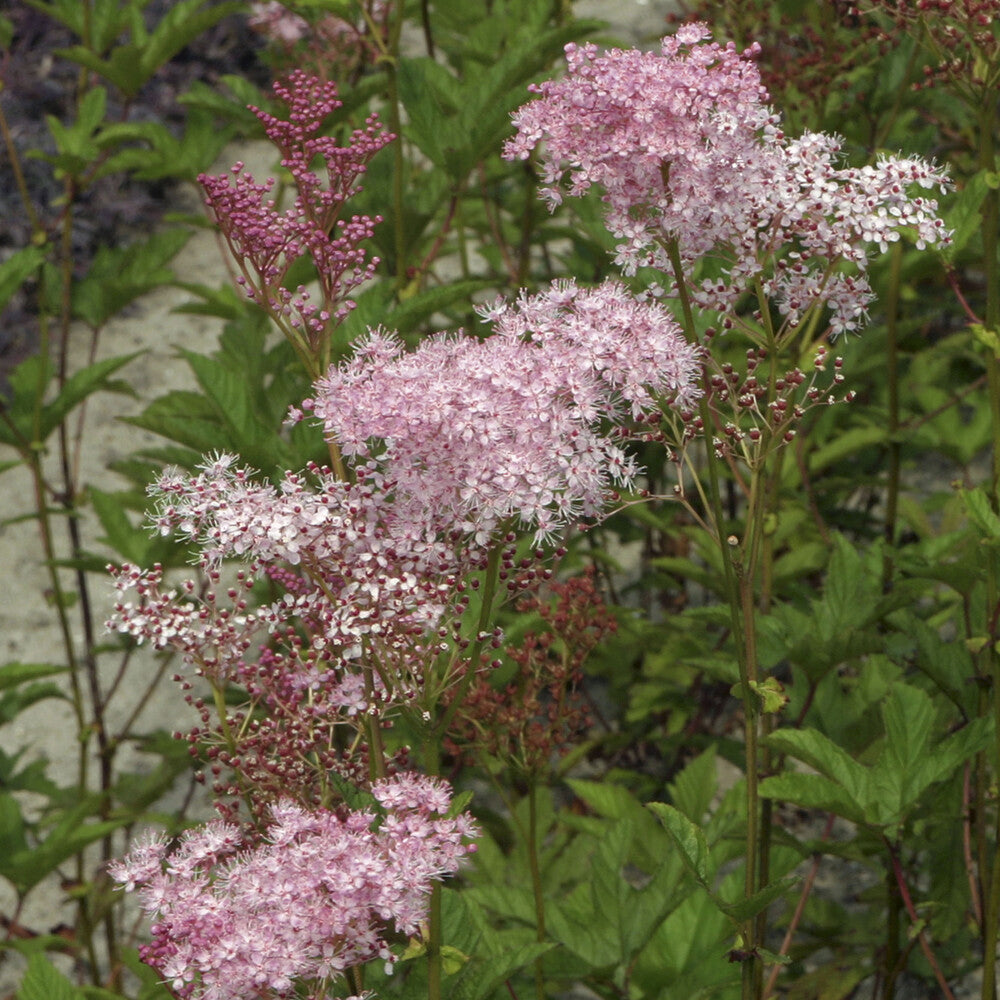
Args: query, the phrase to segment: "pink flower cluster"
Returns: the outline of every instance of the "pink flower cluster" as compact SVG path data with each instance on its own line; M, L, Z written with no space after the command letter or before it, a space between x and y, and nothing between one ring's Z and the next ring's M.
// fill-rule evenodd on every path
M157 969L177 996L197 1000L267 1000L295 996L298 984L322 983L315 995L326 995L325 986L350 968L378 956L391 966L394 959L386 937L389 926L399 934L415 935L426 916L431 883L455 873L477 832L468 813L445 819L451 792L445 781L406 773L375 784L372 791L383 813L308 811L286 801L275 806L262 842L249 845L238 827L218 821L188 832L172 852L163 836L140 841L124 859L108 866L113 879L130 891L138 889L142 907L153 919L153 939L142 951L143 960Z
M524 158L543 143L544 196L554 205L561 201L563 185L571 196L580 196L595 184L603 189L609 230L619 239L618 262L630 273L648 264L670 272L669 245L676 241L688 281L697 284L697 300L704 307L727 312L758 279L789 325L794 326L810 307L823 302L831 309L833 333L860 327L872 296L865 276L871 245L883 250L904 233L912 233L919 247L944 244L948 237L934 200L909 194L913 188L945 188L945 172L917 158L884 158L874 166L855 169L838 167L839 144L834 137L809 132L793 142L781 132L779 119L765 104L767 96L753 61L756 45L739 55L732 44L720 47L703 24L687 24L662 41L661 54L614 50L600 57L595 46L567 46L567 76L532 88L541 96L513 116L518 131L505 148L507 158ZM717 263L718 276L695 282L695 269L706 257Z
M432 653L427 644L457 599L461 573L475 565L462 562L446 542L399 518L385 493L362 481L347 485L324 469L312 468L307 475L287 474L278 488L258 481L231 456L217 456L192 477L168 470L150 490L157 503L153 521L161 533L185 537L200 546L202 565L217 586L221 560L234 557L249 563L223 601L214 590L200 597L194 581L163 591L161 568L145 571L129 565L113 571L119 597L109 627L159 648L178 648L187 662L218 684L243 678L247 653L254 657L261 642L269 637L291 657L286 665L303 688L321 682L344 697L343 710L349 717L375 709L372 699L412 697L412 684L403 681ZM395 678L387 691L365 693L351 678L349 664L361 658L364 648L381 659L386 675ZM249 589L267 574L286 591L278 601L249 609Z
M307 20L289 9L278 0L251 3L248 24L272 43L268 61L280 67L296 67L323 79L356 82L361 71L376 62L387 43L393 0L362 0L352 5L340 4L340 14L352 14L348 18L332 13L323 13L314 4L311 19Z
M494 335L482 341L461 335L431 337L409 352L394 335L374 330L356 348L353 358L317 381L315 398L306 402L347 457L374 464L392 485L394 509L406 523L433 525L436 531L460 531L483 545L502 525L515 522L535 528L537 540L545 539L576 518L599 515L613 485L629 487L638 469L605 428L672 403L690 403L697 395L698 350L687 345L674 319L657 304L637 302L623 286L611 282L590 290L565 281L510 305L499 302L483 313L496 324Z
M309 406L351 463L352 483L316 466L272 486L224 455L207 460L195 476L168 470L152 488L155 529L194 543L210 586L205 591L193 580L168 589L158 566L146 571L129 565L113 570L118 597L108 627L156 648L179 650L187 666L219 687L236 682L247 691L251 705L266 706L268 720L252 727L253 747L223 748L247 784L272 796L277 775L290 775L281 757L322 756L322 736L339 724L363 732L371 717L387 722L396 711L434 700L455 678L435 674L432 664L459 643L470 578L485 567L489 550L518 521L544 539L579 517L601 515L612 487L631 486L637 469L620 444L630 435L629 422L659 421L662 406L689 407L698 395L699 350L686 344L675 322L658 303L639 303L619 284L584 289L570 282L484 310L497 329L486 341L463 336L429 338L411 353L393 336L375 331L358 346L355 356L317 382ZM323 776L304 774L297 786L304 802L322 799ZM265 578L282 596L255 606L249 592ZM222 586L222 562L233 558L245 564L227 589ZM240 717L229 727L247 733Z
M306 37L309 31L309 24L305 19L291 11L277 0L267 0L267 2L251 2L248 23L250 27L277 42L290 46Z
M238 162L228 174L198 177L206 194L206 203L226 239L241 273L239 281L251 299L268 309L290 336L300 337L307 350L315 352L327 334L329 324L339 322L353 306L348 293L373 275L377 259L368 260L361 244L372 235L379 218L361 216L342 217L346 201L360 190L359 181L372 157L395 137L382 131L376 116L370 117L363 128L354 131L347 145L341 148L333 138L320 134L324 119L341 106L334 82L323 82L296 69L285 83L274 83L275 94L287 104L287 118L280 118L252 107L267 135L282 153L281 165L291 174L297 193L293 206L282 212L270 196L276 183L273 177L260 185ZM282 284L292 264L307 256L317 268L322 302L314 303L304 286L292 291ZM323 179L312 168L317 159L324 163Z

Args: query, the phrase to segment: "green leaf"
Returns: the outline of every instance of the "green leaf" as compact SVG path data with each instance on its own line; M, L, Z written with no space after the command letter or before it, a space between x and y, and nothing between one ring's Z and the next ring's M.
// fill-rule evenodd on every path
M863 767L829 739L814 730L781 730L768 737L770 747L799 758L820 772L820 776L786 774L764 779L759 790L762 796L791 802L807 808L823 808L867 827L895 826L917 807L927 787L955 772L969 757L988 746L992 738L990 720L982 719L967 725L936 746L931 743L937 711L932 699L918 688L896 682L881 706L885 738L873 767Z
M633 984L643 989L642 996L683 1000L707 1000L735 995L724 986L736 982L735 996L739 995L739 967L726 959L726 942L732 937L732 924L703 889L695 888L665 920L634 964Z
M880 597L880 586L867 575L864 560L855 546L841 535L836 535L823 590L822 609L828 613L833 622L840 624L861 624L871 609L869 599Z
M103 87L94 87L87 90L80 102L78 108L78 115L76 127L83 131L88 137L92 135L104 121L107 103L107 94Z
M664 848L669 847L664 832L642 803L623 787L610 783L593 782L580 779L568 779L567 783L572 790L588 807L607 819L628 822L635 834L634 844L638 863L652 867L659 862Z
M136 299L159 286L172 282L174 275L167 265L187 243L191 235L189 230L175 228L159 231L147 240L113 248L101 247L96 254L86 275L73 284L72 307L74 315L94 328L98 328Z
M136 352L128 355L109 358L90 365L75 372L66 382L62 390L54 400L43 407L40 422L41 440L45 440L75 407L97 391L132 392L118 382L109 382L109 376L136 358L142 352Z
M6 793L0 793L0 866L4 858L29 850L26 834L26 825L22 814L20 805L13 795ZM0 874L5 874L0 867Z
M244 12L246 6L238 0L231 0L208 7L204 7L204 0L175 0L141 47L140 63L143 83L150 78L167 62L193 40L227 16Z
M921 714L930 706L932 723L935 708L929 697L917 689L901 684L895 686L884 709L884 716L888 735L886 747L875 768L876 774L897 796L894 803L895 812L888 815L888 820L902 820L917 806L921 797L928 787L959 770L969 758L992 744L992 718L977 718L931 748L929 739L930 725L925 726ZM902 714L912 708L916 714L912 733L903 731L909 728L908 719ZM914 699L912 692L927 700ZM923 754L917 753L921 746L926 750ZM908 760L910 764L902 765L902 760ZM928 737L922 739L925 728Z
M209 114L214 118L221 118L231 123L243 133L261 131L260 123L248 106L263 107L267 101L265 95L248 80L242 77L224 74L214 86L195 80L186 92L178 98L179 103ZM232 97L223 93L223 89L228 90Z
M968 328L976 342L986 348L992 355L996 359L1000 359L1000 332L981 323L973 322L968 325Z
M149 565L146 556L151 539L149 531L143 526L136 528L125 513L125 508L117 496L92 488L89 492L89 499L97 514L105 534L101 541L113 548L125 561L138 565Z
M668 787L673 804L693 823L700 824L708 811L717 790L716 749L714 743L687 764Z
M137 180L184 179L194 182L198 175L213 164L235 131L233 126L220 128L212 115L202 109L194 108L188 114L183 135L178 137L159 122L139 122L113 123L102 130L97 138L99 145L112 151L101 167L98 177L127 170ZM206 223L202 217L197 223Z
M29 958L36 954L67 952L72 949L66 937L56 934L44 934L21 938L12 938L0 942L0 950L12 951Z
M6 802L9 796L4 796L0 802L0 823L0 874L11 882L19 894L23 896L63 862L87 846L123 825L125 819L87 823L83 822L93 811L94 803L86 802L62 813L56 824L41 842L30 847L26 845L23 822L18 811L15 817ZM15 824L7 826L12 818Z
M593 895L588 884L580 884L575 892L557 902L553 900L546 900L546 925L551 937L571 952L576 963L589 967L605 968L617 964L621 959L621 942L618 934L609 932L603 907L595 910Z
M828 546L820 542L796 542L794 546L775 560L773 573L775 581L784 584L818 572L827 564L829 552Z
M24 456L26 448L40 448L41 442L33 439L35 409L38 400L45 396L53 374L49 358L46 354L35 354L15 366L8 376L9 393L6 403L6 419L0 422L0 441L16 449Z
M891 624L903 635L916 641L915 666L927 677L954 703L963 714L970 716L974 715L977 696L974 686L967 683L975 671L971 656L963 644L943 639L937 630L911 613L902 612L890 617Z
M773 677L767 677L763 682L750 681L749 685L752 691L759 701L761 711L770 714L780 713L789 700L788 696L785 692L783 685Z
M37 271L45 258L44 251L38 246L28 246L14 253L0 264L0 310L4 307L18 288Z
M804 973L793 982L788 984L788 991L785 995L786 1000L845 1000L855 994L855 990L859 983L869 975L869 970L863 965L855 961L847 960L840 960L828 963L813 971Z
M219 419L235 434L241 433L250 425L258 424L246 381L236 372L215 359L196 352L182 349L181 353L192 369L207 398L213 402Z
M829 442L822 445L809 454L809 470L814 474L867 448L884 445L887 433L884 425L872 424L853 428L838 434Z
M663 860L653 877L641 890L630 889L621 916L622 953L624 960L628 961L645 947L667 916L675 910L688 895L686 881L683 877L684 865L674 856Z
M136 13L141 16L141 10L137 9L145 5L145 0L130 0L124 4L119 0L92 0L90 7L89 25L86 18L81 18L81 28L77 33L83 38L85 24L88 29L92 48L96 53L104 53L110 50L115 42L129 27L130 21L134 22Z
M755 893L751 897L730 902L724 902L717 897L713 897L716 904L735 924L739 925L751 919L780 897L792 886L800 880L796 877L790 876L772 883Z
M64 691L55 684L47 683L33 683L21 686L4 694L0 699L0 725L10 723L27 708L41 701L49 699L63 699L67 697Z
M100 541L114 550L123 561L142 566L149 566L155 563L170 565L177 561L182 547L172 538L164 537L150 530L144 514L144 506L134 493L124 492L112 494L91 487L87 494L104 532ZM143 512L136 524L128 516L127 511L138 506ZM99 561L99 571L104 571L108 559L103 557ZM150 477L147 473L143 478L143 483L148 482Z
M173 390L153 401L139 416L120 418L125 422L160 435L191 450L196 458L213 451L240 451L236 440L221 417L217 405L202 393ZM169 463L185 465L187 455L175 448L165 460ZM254 462L251 456L245 455L248 461Z
M895 684L883 705L882 712L887 738L887 742L878 766L885 767L903 778L919 764L928 752L936 715L936 709L930 697L918 688L904 684Z
M41 663L31 663L11 662L0 666L0 691L4 691L26 682L66 672L68 668L64 665Z
M533 893L530 888L507 885L495 885L493 886L481 886L466 890L469 900L487 909L500 916L517 921L529 926L533 925L536 917Z
M60 57L76 63L91 71L111 84L127 97L135 97L144 82L139 59L139 49L133 44L126 43L115 48L108 59L102 58L90 49L82 45L77 45L57 50L56 54Z
M135 1000L175 1000L175 997L160 980L158 972L142 962L135 948L125 948L122 952L123 963L138 980L140 984Z
M194 38L226 16L243 10L243 5L235 0L203 9L204 0L180 0L171 6L152 32L147 34L141 22L132 22L132 39L111 49L107 58L103 58L93 49L80 45L58 50L57 54L91 70L111 83L129 98L135 97L144 84L150 80L160 67L175 55ZM117 37L124 26L123 22L113 37Z
M993 511L989 497L984 488L979 487L972 490L961 490L960 494L966 510L973 524L978 528L983 540L994 544L1000 541L1000 517Z
M11 756L0 749L0 786L7 791L29 791L53 800L58 794L58 788L47 775L48 761L43 757L36 757L20 770L16 770L19 760L29 748L23 747Z
M52 19L73 31L79 36L83 35L84 8L78 3L73 0L51 0L47 2L43 0L27 0L28 5L42 12Z
M794 773L787 773L766 778L759 784L759 793L762 797L788 803L806 809L814 809L832 813L862 825L869 819L863 807L841 786L823 776Z
M237 294L232 285L227 284L219 288L212 288L206 285L195 283L177 282L176 286L185 290L198 297L202 301L193 301L174 308L172 312L180 314L189 314L214 316L229 321L236 320L243 316L247 307L247 300Z
M452 1000L485 1000L512 978L516 973L532 964L536 959L551 951L554 946L550 943L529 942L486 957L475 956L463 964L457 976L447 982L447 996Z
M17 1000L81 1000L82 995L67 978L55 969L48 957L42 954L34 954L29 960L28 967L17 993Z
M482 160L499 147L502 139L511 132L510 114L525 101L527 85L537 73L546 71L553 60L561 56L565 45L595 30L599 22L580 19L560 27L524 32L507 40L499 56L467 73L457 123L459 133L466 139L452 152L449 165L452 176L457 180L463 179Z
M73 175L78 175L98 157L100 151L94 139L94 133L104 119L106 108L106 89L98 86L90 89L80 101L76 121L67 127L51 114L45 117L58 152L55 156L38 152L32 154L53 164L58 170Z
M386 327L403 335L413 331L429 320L437 313L457 303L466 305L474 293L494 285L493 279L476 279L456 282L422 291L407 299L398 306L390 310L382 322Z
M399 94L407 115L406 134L435 166L445 169L449 158L445 150L460 145L461 139L452 121L462 98L461 90L447 68L427 57L401 60L398 75Z
M843 788L851 800L863 814L868 797L869 779L867 769L852 758L846 751L822 734L814 730L778 730L767 737L768 746L779 752L791 755L804 762Z
M592 858L589 874L591 898L591 905L595 913L602 912L606 936L616 950L616 960L623 961L626 957L622 945L621 932L629 894L629 887L623 875L623 871L633 839L634 829L628 821L623 819L608 825L598 841L597 849Z
M667 831L675 845L680 852L686 866L692 873L700 885L710 891L715 869L704 832L678 809L670 805L661 803L649 803L648 808L656 815Z
M953 231L950 243L943 251L945 258L953 262L972 237L981 230L982 222L980 211L990 187L988 172L984 169L979 171L967 180L947 209L945 220L947 224Z
M153 769L135 773L120 773L114 787L115 800L135 813L152 807L173 787L177 777L191 770L194 764L185 741L175 739L171 734L165 731L159 731L137 739L136 747L141 753L159 758Z

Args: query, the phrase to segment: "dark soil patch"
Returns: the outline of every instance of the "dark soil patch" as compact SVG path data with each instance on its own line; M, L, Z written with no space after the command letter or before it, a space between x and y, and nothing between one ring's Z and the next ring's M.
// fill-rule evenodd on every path
M50 240L58 240L62 222L63 183L53 175L52 165L29 154L34 150L52 154L54 146L46 115L67 123L72 121L81 68L58 55L58 50L78 42L70 31L21 0L8 0L4 12L15 28L11 48L0 58L0 103L34 208ZM269 74L258 58L261 42L241 16L229 16L186 47L151 80L126 109L109 88L109 118L133 121L159 121L178 133L182 130L185 109L177 100L196 79L212 84L225 74L239 74L265 85ZM160 182L138 182L114 175L99 179L81 195L74 209L72 244L75 272L84 274L99 246L116 246L127 236L154 228L170 205L171 184ZM0 315L0 385L11 368L38 348L37 287L29 283L16 292ZM0 145L0 263L31 242L32 229L6 145ZM171 0L151 0L144 11L148 25L154 25L172 7Z

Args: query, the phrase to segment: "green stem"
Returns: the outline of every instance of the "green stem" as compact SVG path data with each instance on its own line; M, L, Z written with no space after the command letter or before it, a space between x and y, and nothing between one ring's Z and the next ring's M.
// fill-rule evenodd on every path
M471 276L469 249L469 241L464 219L464 210L463 199L459 196L456 207L455 219L460 271L462 279L467 281Z
M32 230L32 244L41 246L47 242L47 235L32 198L21 165L21 160L6 118L0 104L0 131L8 157L8 161L24 208ZM0 92L2 92L2 82L0 82Z
M365 723L369 747L369 770L370 778L373 782L386 776L385 752L382 738L380 721L377 715L369 713ZM366 664L363 668L363 673L366 697L370 704L373 704L375 690L374 677L374 670L366 656Z
M900 913L902 906L898 884L892 864L892 855L890 850L890 862L886 872L886 895L887 917L884 965L884 980L882 992L882 1000L892 1000L895 994L895 984L900 971Z
M886 303L887 357L886 379L888 396L888 477L886 495L885 538L890 545L896 541L899 492L900 488L901 444L899 439L900 419L899 384L899 351L898 344L902 254L903 246L901 241L893 244L890 260L890 279ZM884 570L884 583L889 584L892 571L891 556L887 554Z
M899 898L908 915L911 925L911 934L916 940L940 988L943 1000L955 1000L936 955L931 947L927 936L922 929L922 921L912 899L900 859L898 847L887 842L892 869L897 883Z
M435 59L435 48L428 0L420 0L421 21L427 56L431 59Z
M543 944L547 939L544 897L538 855L537 779L533 774L529 779L528 801L529 811L529 827L527 841L528 858L534 901L536 925L536 940ZM535 958L534 967L535 988L537 1000L546 1000L544 971L542 957Z
M467 659L467 669L448 706L435 725L428 726L424 736L423 751L426 773L436 775L440 770L440 751L441 741L455 715L463 702L473 681L484 644L487 631L492 621L494 601L498 584L503 541L496 541L490 551L485 574L480 612L477 622L477 633L464 654ZM428 972L428 1000L440 1000L442 993L442 943L441 884L435 883L432 888L428 920L428 932L425 940Z
M387 50L381 55L387 67L388 106L387 111L389 128L397 140L392 144L394 161L392 188L393 196L393 222L395 261L395 282L397 290L406 284L407 256L404 223L404 155L402 135L402 118L398 82L398 73L400 54L400 41L406 5L400 2L396 7L389 31Z
M33 402L32 425L32 438L22 456L28 466L33 483L35 511L53 599L66 658L79 747L77 766L77 785L82 790L88 789L89 774L87 746L89 742L81 670L67 612L67 601L58 566L58 559L50 515L48 494L53 489L47 486L42 465L44 446L41 436L41 420L53 351L53 339L50 318L44 307L48 297L46 293L46 273L44 269L39 274L38 300L42 307L39 313L40 345L39 352L45 363L39 367L37 386ZM82 854L76 857L76 876L82 884L85 875Z
M997 259L1000 240L1000 191L990 187L981 207L981 233L986 291L984 326L991 331L1000 331L1000 264ZM983 937L984 960L982 1000L997 1000L996 974L998 935L998 910L1000 906L1000 811L998 811L994 831L993 855L988 878L984 877L984 914ZM1000 360L993 351L987 359L992 432L990 498L994 511L1000 510ZM983 99L978 110L979 165L982 170L996 170L995 132L998 112L994 95ZM993 752L994 782L1000 775L1000 657L995 648L996 636L992 636L985 652L988 658L995 731ZM994 623L999 590L996 558L987 560L986 582L987 622ZM983 810L986 802L980 799L976 808Z
M504 542L496 541L490 550L485 575L480 613L476 627L476 635L463 654L467 661L467 668L449 704L433 729L435 738L439 740L446 732L465 699L476 675L479 661L493 618L493 608L499 577L499 572Z
M517 283L519 287L527 284L530 271L532 240L536 207L536 190L537 186L536 173L529 160L523 166L525 204L520 221L520 232L517 250Z
M705 446L709 509L706 513L721 554L734 643L736 648L744 715L747 826L746 845L745 896L749 899L759 888L759 825L760 817L758 783L759 710L757 697L751 685L757 678L756 645L756 619L754 601L754 577L759 551L763 512L760 502L760 469L753 468L745 535L743 540L724 534L725 519L719 485L718 457L715 452L714 427L709 401L710 388L707 373L703 378L704 393L699 403ZM742 968L742 999L749 1000L760 997L763 989L763 966L755 951L759 944L757 920L750 919L743 925L744 949L749 955ZM672 269L682 310L685 335L689 343L698 343L693 313L677 241L673 239L664 244Z
M428 1000L441 1000L442 990L443 967L441 950L442 946L442 888L440 882L434 882L431 892L428 920L428 933L426 939L426 947L428 978Z
M236 738L231 729L227 705L226 707L224 689L214 682L210 682L215 710L220 724L220 729L229 751L235 755L237 748Z
M39 450L24 456L33 482L35 510L51 591L67 661L71 692L71 700L79 737L84 743L87 732L86 714L80 667L66 609L67 601L57 566L57 555L47 501ZM87 777L87 757L82 753L79 761L78 777L79 787L85 788Z
M363 967L356 966L347 970L346 977L351 985L352 989L357 996L361 996L364 992L363 983Z
M428 982L428 1000L441 1000L442 994L443 965L442 958L443 929L442 924L442 884L436 881L432 884L428 910L427 931L425 936ZM422 744L422 753L426 774L435 776L440 773L441 744L439 735L429 726Z

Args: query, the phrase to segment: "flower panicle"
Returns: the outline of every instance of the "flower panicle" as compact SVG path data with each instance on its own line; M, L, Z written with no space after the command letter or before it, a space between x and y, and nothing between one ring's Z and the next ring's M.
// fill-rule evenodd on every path
M633 460L620 446L621 434L606 431L608 421L620 430L629 420L697 399L698 350L686 343L675 321L661 305L640 302L619 283L609 282L590 290L565 281L533 296L524 294L514 303L497 302L482 311L494 324L494 335L483 340L446 334L424 340L413 352L386 330L371 330L350 359L318 381L308 406L347 457L374 463L394 486L394 507L415 523L441 522L482 543L511 521L533 528L540 543L578 519L600 516L612 487L628 488L639 472Z
M818 305L829 309L831 335L862 328L872 294L866 277L870 256L909 234L919 248L947 245L950 235L926 191L949 188L946 170L915 157L883 157L871 167L842 167L838 138L813 132L789 139L771 107L754 62L755 46L741 53L713 42L705 24L688 24L663 41L660 53L614 50L599 56L596 46L568 46L566 78L539 84L536 98L513 115L517 133L504 147L507 158L523 158L540 145L545 197L554 205L566 194L576 197L595 185L602 189L608 230L618 239L616 262L628 274L649 265L674 276L670 248L675 246L695 302L703 308L726 313L759 282L789 329L795 327ZM718 277L695 282L694 270L707 256L719 261Z
M386 935L389 929L408 935L418 935L427 912L431 884L453 875L473 848L476 826L467 812L447 817L452 792L444 780L404 772L373 786L373 809L339 813L321 809L308 810L287 800L275 804L263 835L254 836L220 820L187 832L173 851L164 837L143 838L125 858L109 865L109 873L122 887L138 889L141 906L153 919L151 943L142 949L143 960L157 969L174 992L186 1000L244 1000L250 996L276 998L293 997L299 984L336 979L358 964L377 958L391 968L394 960Z
M296 193L292 206L282 211L274 198L275 178L258 183L239 161L224 175L199 175L209 211L225 237L241 273L237 279L249 298L269 311L287 335L314 354L320 355L331 330L353 307L351 292L374 275L379 259L368 257L363 245L373 235L380 216L346 215L345 204L361 190L360 181L374 155L394 138L372 114L342 147L334 137L322 135L323 122L341 106L336 84L294 69L287 78L274 84L274 93L287 106L284 117L251 106L270 141L281 151L281 165L291 177ZM284 281L293 264L309 257L317 269L321 301L314 302L305 287L287 288Z

